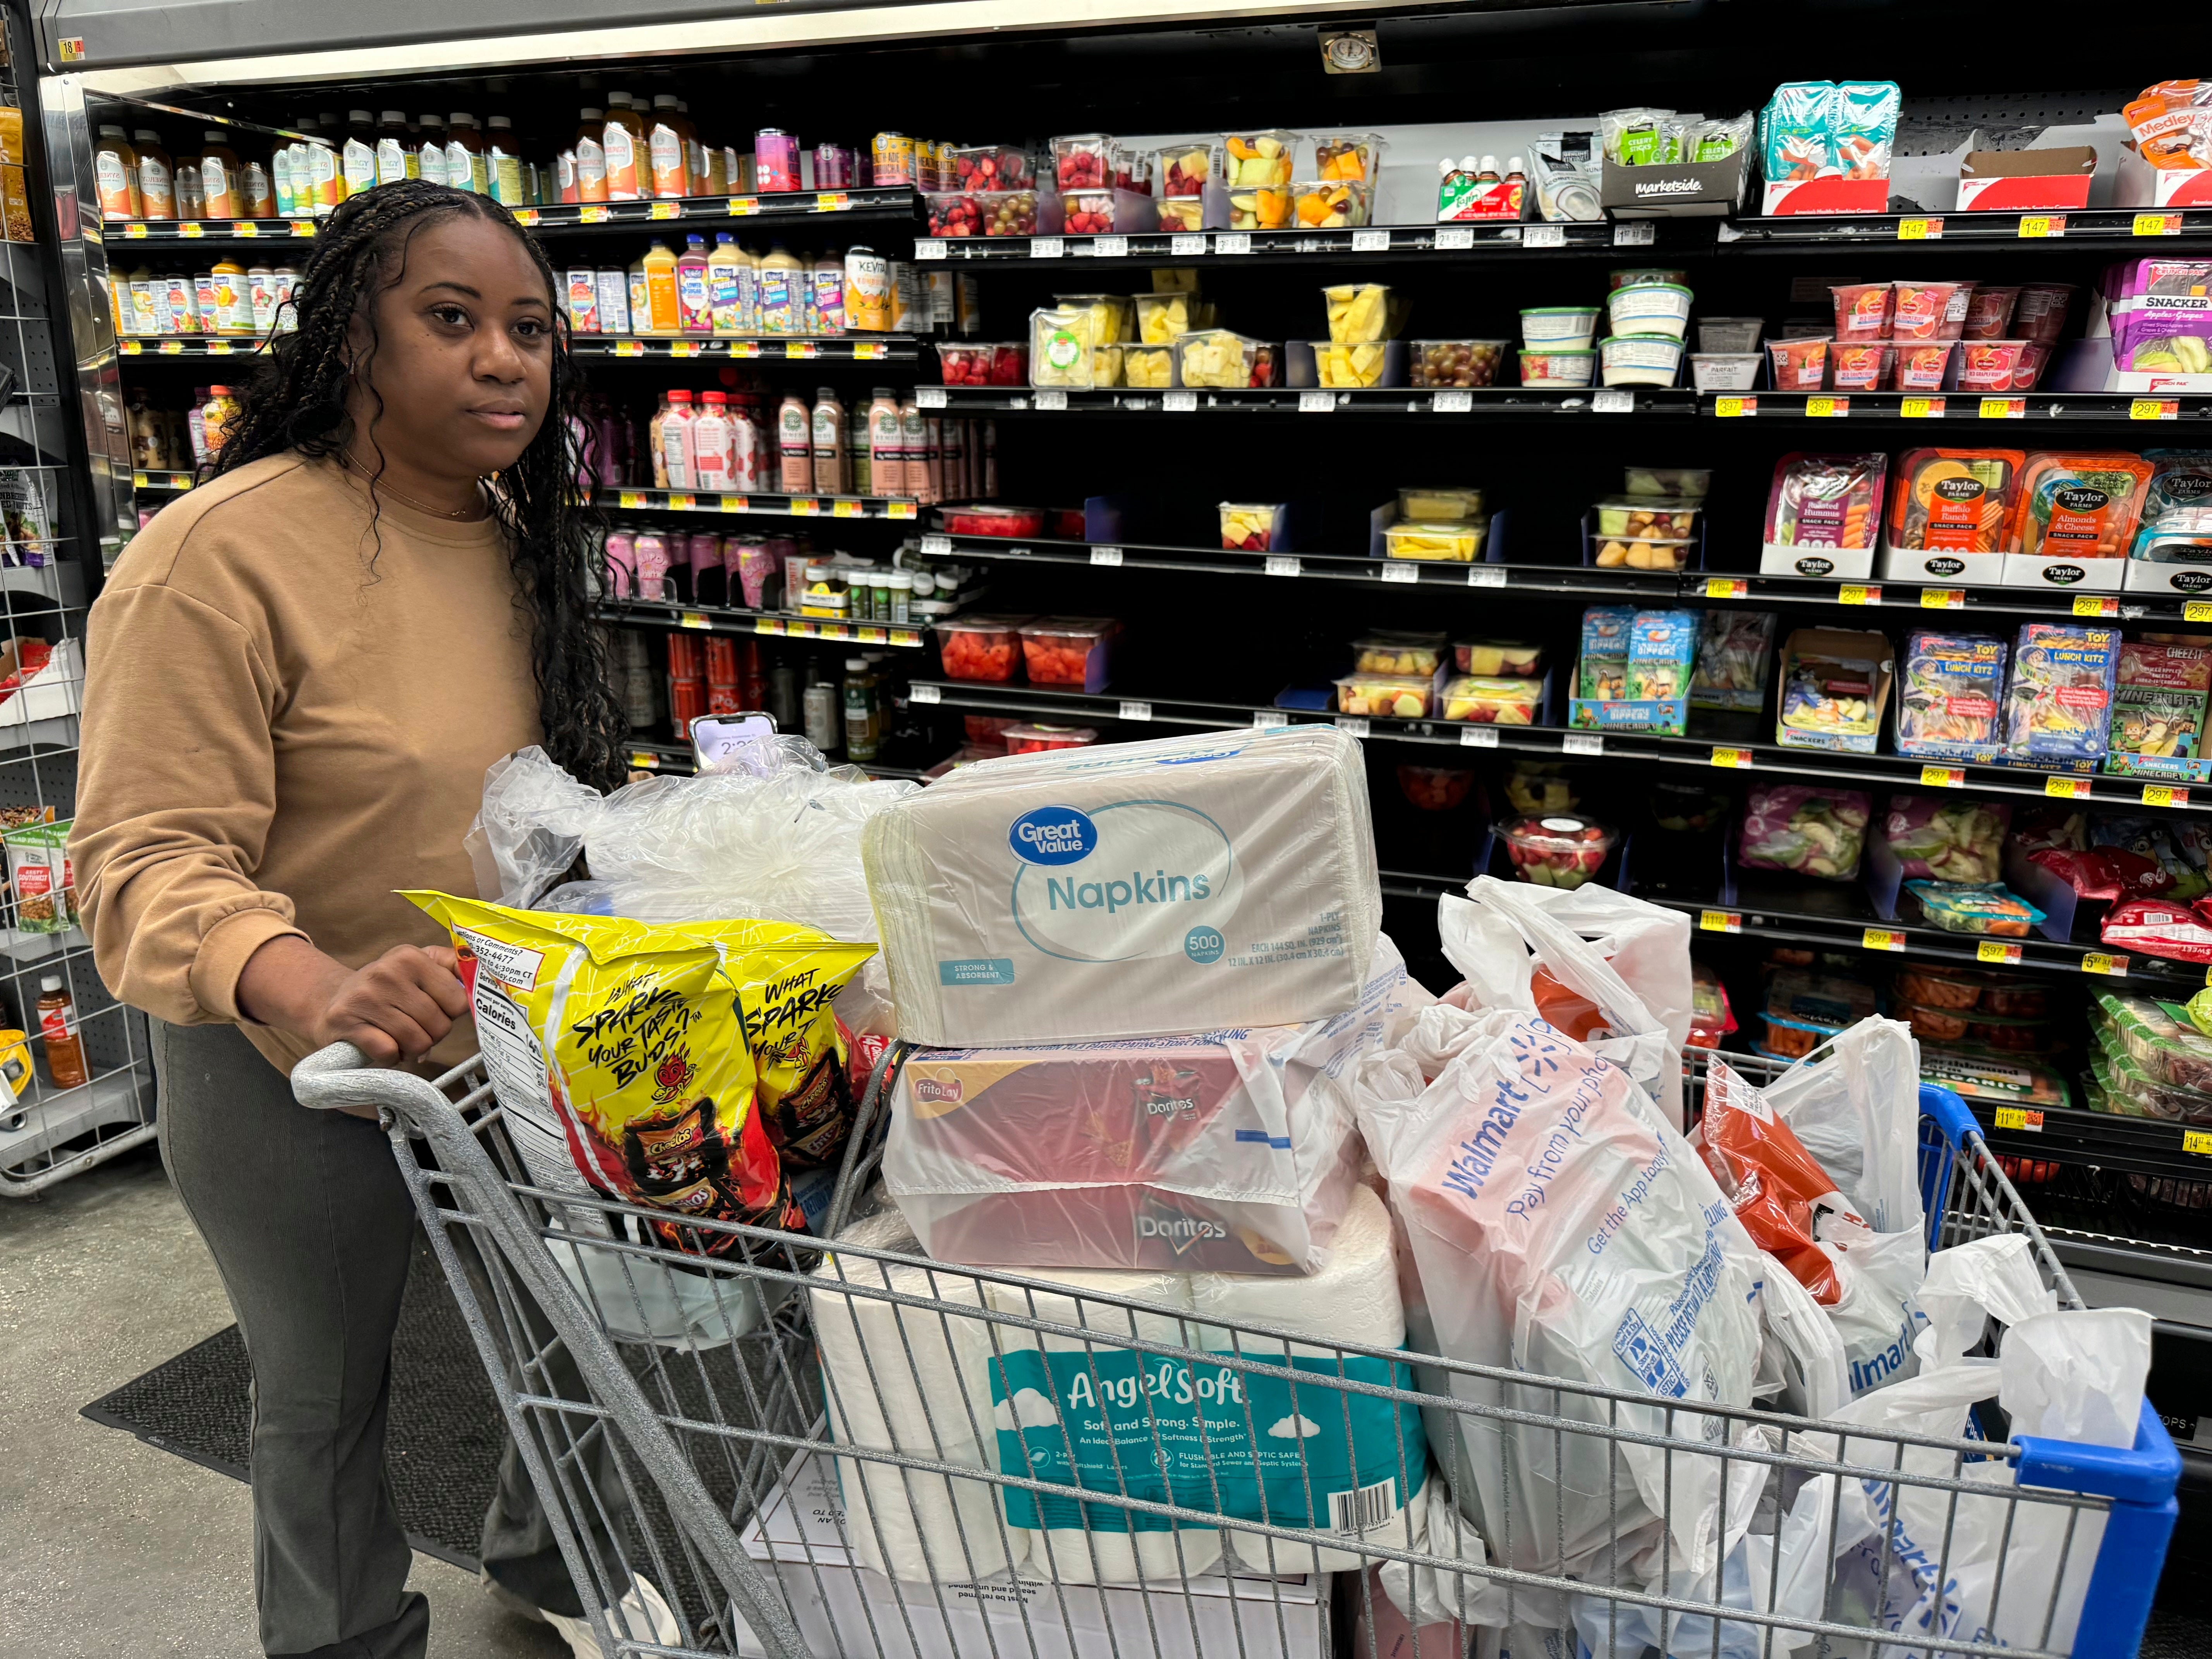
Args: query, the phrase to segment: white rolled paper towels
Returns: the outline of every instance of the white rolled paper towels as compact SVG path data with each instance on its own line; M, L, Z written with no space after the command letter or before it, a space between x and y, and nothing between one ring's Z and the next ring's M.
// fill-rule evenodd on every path
M1266 1504L1247 1500L1229 1511L1274 1525L1328 1530L1399 1548L1418 1548L1408 1507L1427 1477L1427 1447L1418 1409L1328 1386L1328 1378L1411 1387L1410 1371L1395 1362L1341 1353L1335 1343L1395 1349L1405 1343L1405 1323L1387 1208L1371 1188L1357 1187L1324 1267L1305 1278L1203 1273L1191 1275L1192 1305L1200 1321L1195 1346L1315 1372L1312 1386L1242 1374L1252 1431L1238 1435L1255 1453ZM1243 1565L1264 1574L1360 1571L1364 1559L1352 1553L1321 1549L1230 1528L1229 1545ZM1316 1338L1320 1346L1275 1340L1203 1322L1270 1326ZM1216 1440L1217 1464L1227 1449L1246 1468L1256 1460L1243 1445L1225 1449Z
M833 1252L813 1273L823 1287L810 1291L832 1436L836 1443L990 1469L989 1335L981 1320L903 1306L837 1289L840 1283L981 1308L976 1283L956 1268L930 1272ZM896 1579L956 1583L982 1577L1023 1560L1027 1537L1005 1523L995 1485L842 1456L836 1463L852 1546L861 1564ZM891 1208L850 1224L839 1242L898 1254L922 1254L903 1218Z
M1210 1508L1209 1498L1164 1479L1159 1453L1176 1462L1176 1435L1164 1425L1185 1416L1176 1398L1188 1367L1135 1349L999 1325L1000 1357L992 1362L991 1389L1000 1472L1139 1498ZM1169 1586L1215 1567L1224 1551L1218 1530L1173 1524L1109 1504L1091 1504L1005 1488L1008 1527L1026 1540L1026 1574L1069 1583L1136 1583ZM986 1302L996 1310L1177 1348L1192 1346L1188 1318L1136 1311L1087 1298L1105 1295L1188 1310L1190 1275L1169 1271L1055 1270L1030 1275L1066 1286L1070 1294L983 1283Z

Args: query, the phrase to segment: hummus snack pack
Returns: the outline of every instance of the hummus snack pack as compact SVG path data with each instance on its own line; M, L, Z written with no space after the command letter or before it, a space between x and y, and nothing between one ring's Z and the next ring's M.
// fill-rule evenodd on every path
M670 1222L651 1224L652 1243L714 1255L736 1245L735 1236L687 1231L687 1221L733 1222L805 1231L785 1170L831 1160L849 1129L852 1096L843 1072L849 1046L830 1004L874 950L793 924L752 921L653 925L621 918L520 910L431 891L404 894L450 931L489 1072L531 1175L549 1189L576 1190L576 1176L607 1198L672 1212Z

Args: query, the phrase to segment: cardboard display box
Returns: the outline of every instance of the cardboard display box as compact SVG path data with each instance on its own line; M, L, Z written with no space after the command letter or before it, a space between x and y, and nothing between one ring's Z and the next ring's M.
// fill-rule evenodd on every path
M2098 155L2094 148L2085 145L2012 151L1973 149L1962 159L1957 206L1962 211L2012 211L2087 209Z

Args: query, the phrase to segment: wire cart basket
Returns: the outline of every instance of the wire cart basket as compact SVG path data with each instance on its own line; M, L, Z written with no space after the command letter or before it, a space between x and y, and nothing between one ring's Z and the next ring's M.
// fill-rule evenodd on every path
M1942 1439L1635 1394L1348 1342L924 1258L890 1212L862 1214L902 1047L894 1046L870 1078L842 1165L816 1205L815 1236L688 1221L683 1252L641 1242L669 1213L534 1183L479 1060L435 1080L374 1068L340 1044L302 1061L293 1079L305 1105L377 1109L605 1654L875 1659L1332 1656L1370 1659L1613 1659L1997 1653L2018 1659L2124 1659L2136 1652L2175 1517L2179 1455L2148 1403L2131 1449L2008 1436L2002 1421L1976 1420L1984 1438ZM1930 1249L2018 1234L2063 1308L2083 1304L1959 1097L1923 1085L1918 1158ZM1445 1483L1480 1459L1512 1466L1482 1527L1463 1518ZM1357 1486L1322 1490L1326 1452L1350 1456ZM1563 1577L1574 1528L1599 1538ZM1723 1494L1713 1513L1692 1512L1694 1492Z

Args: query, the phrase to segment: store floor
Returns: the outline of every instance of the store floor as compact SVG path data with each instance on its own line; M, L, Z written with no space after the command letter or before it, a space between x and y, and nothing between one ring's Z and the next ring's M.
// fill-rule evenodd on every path
M244 1485L78 1416L80 1407L232 1322L216 1273L149 1146L25 1201L0 1198L0 1539L5 1539L10 1569L0 1588L0 1654L68 1659L173 1654L200 1659L256 1659L250 1500ZM419 1554L410 1582L432 1602L431 1654L441 1659L559 1659L568 1650L548 1629L496 1609L468 1574Z

